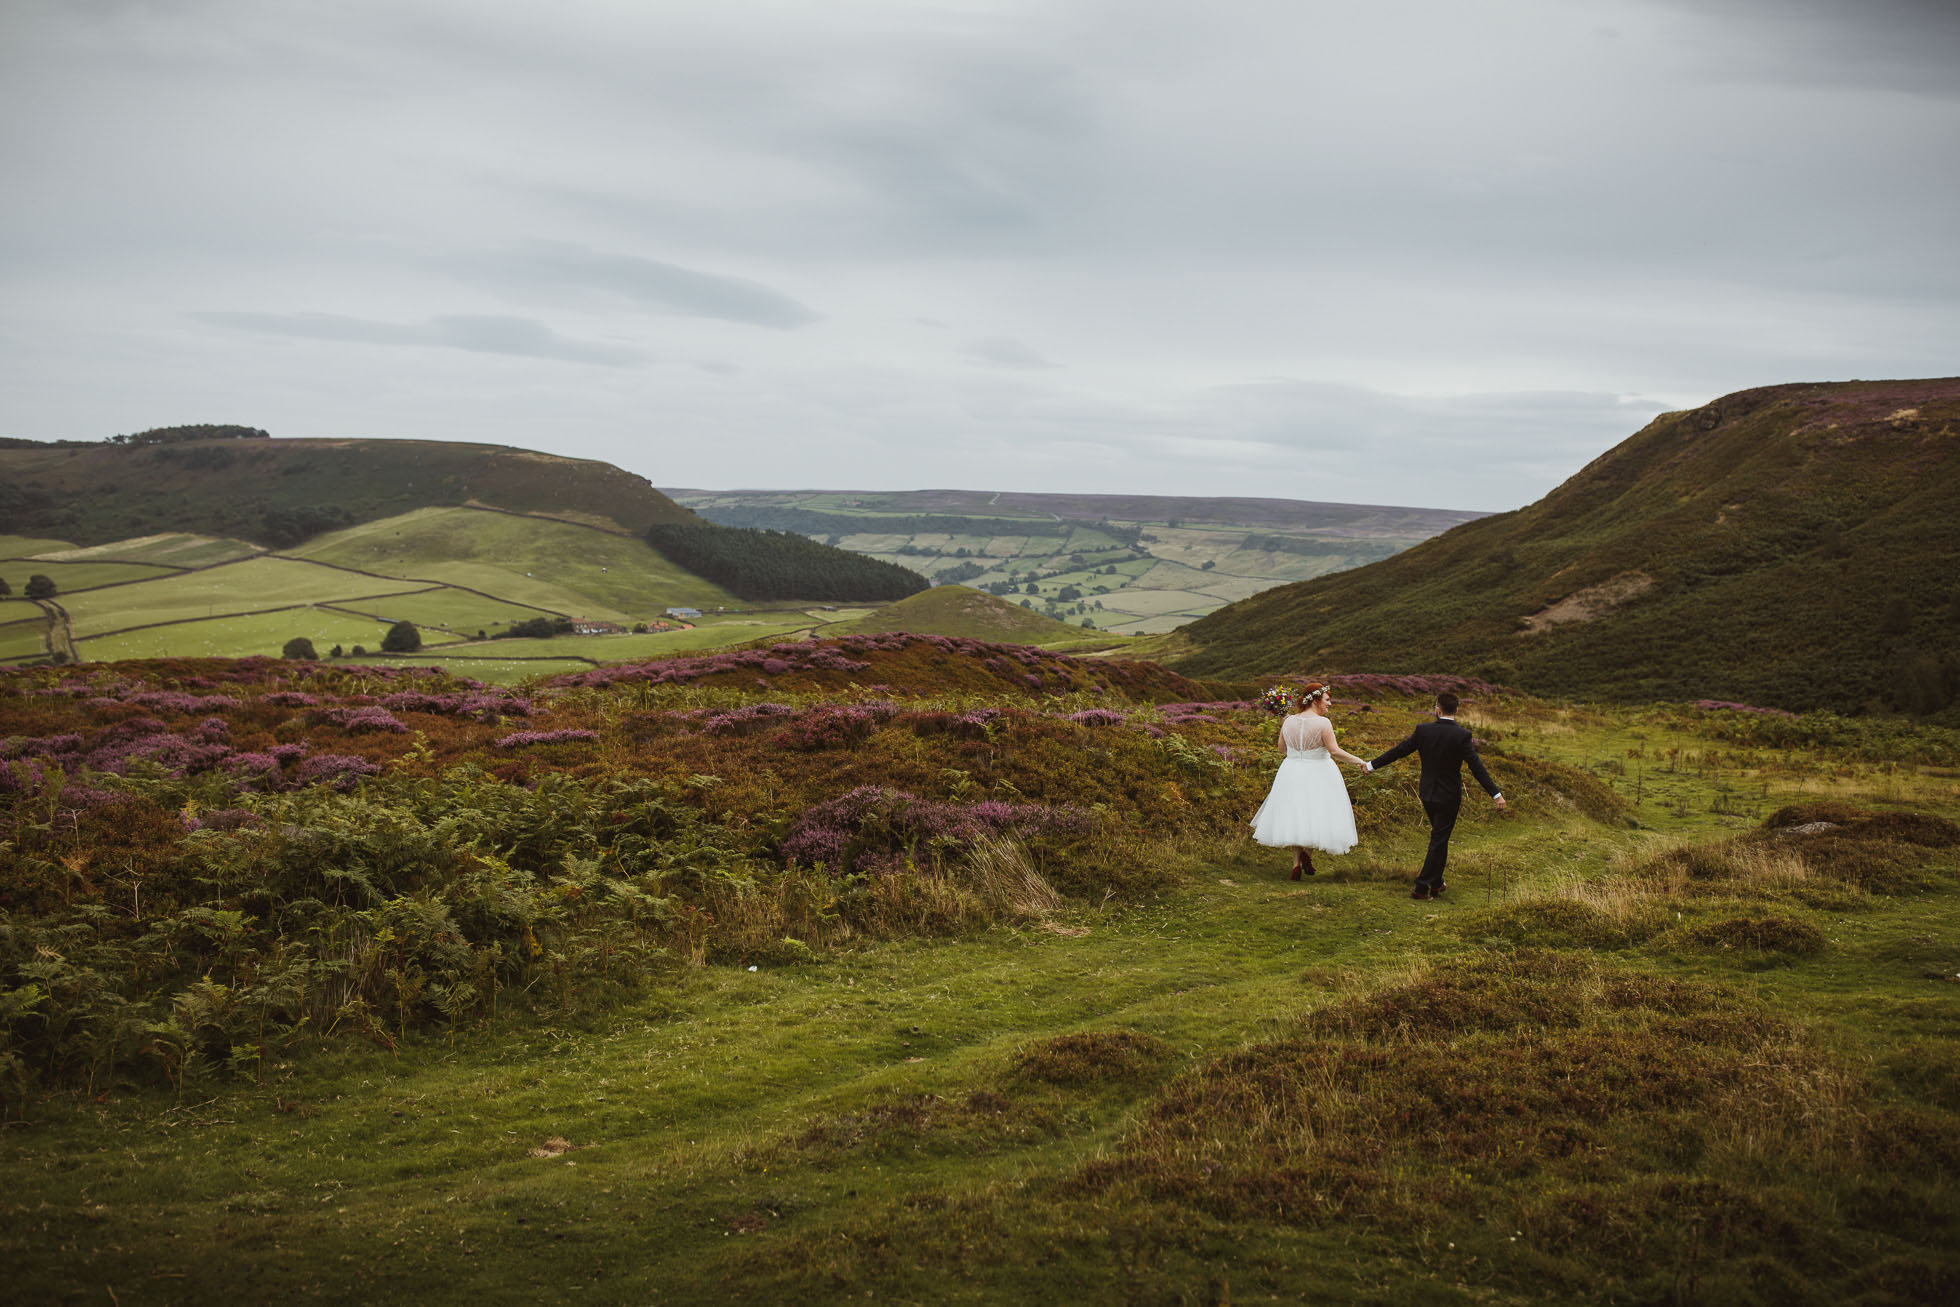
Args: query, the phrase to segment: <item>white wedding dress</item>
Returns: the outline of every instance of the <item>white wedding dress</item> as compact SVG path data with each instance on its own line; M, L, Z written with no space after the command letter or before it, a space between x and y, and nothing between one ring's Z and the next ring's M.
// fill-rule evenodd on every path
M1254 839L1267 846L1305 848L1343 855L1354 847L1359 839L1344 778L1324 742L1333 734L1324 717L1312 712L1290 716L1281 725L1281 738L1287 750L1268 795L1251 822Z

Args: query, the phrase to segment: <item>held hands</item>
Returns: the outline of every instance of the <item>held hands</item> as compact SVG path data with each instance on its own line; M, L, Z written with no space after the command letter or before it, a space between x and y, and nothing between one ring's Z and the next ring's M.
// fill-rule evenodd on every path
M1373 772L1374 768L1373 763L1365 760L1362 763L1362 769L1365 775Z

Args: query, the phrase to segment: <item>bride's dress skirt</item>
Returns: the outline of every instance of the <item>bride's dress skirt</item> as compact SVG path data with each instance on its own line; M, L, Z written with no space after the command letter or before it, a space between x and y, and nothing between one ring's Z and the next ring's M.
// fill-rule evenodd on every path
M1302 847L1341 855L1354 847L1358 839L1351 803L1339 766L1323 748L1289 753L1277 772L1266 800L1252 819L1253 837L1261 844L1276 847Z

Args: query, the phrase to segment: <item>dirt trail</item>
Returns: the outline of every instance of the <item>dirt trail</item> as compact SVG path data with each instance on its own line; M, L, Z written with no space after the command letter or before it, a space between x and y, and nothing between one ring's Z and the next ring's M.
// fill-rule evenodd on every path
M73 639L69 615L63 606L50 599L34 600L48 617L48 628L44 638L49 654L59 661L75 662L79 660Z

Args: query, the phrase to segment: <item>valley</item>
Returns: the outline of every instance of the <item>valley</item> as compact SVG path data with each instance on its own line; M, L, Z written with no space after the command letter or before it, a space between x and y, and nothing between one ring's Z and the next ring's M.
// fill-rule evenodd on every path
M982 491L713 491L677 489L668 492L681 504L728 525L789 530L918 570L939 583L955 582L1003 595L1045 616L1121 635L1161 633L1275 585L1315 577L1377 561L1480 514L1466 512L1272 500L1038 494Z

